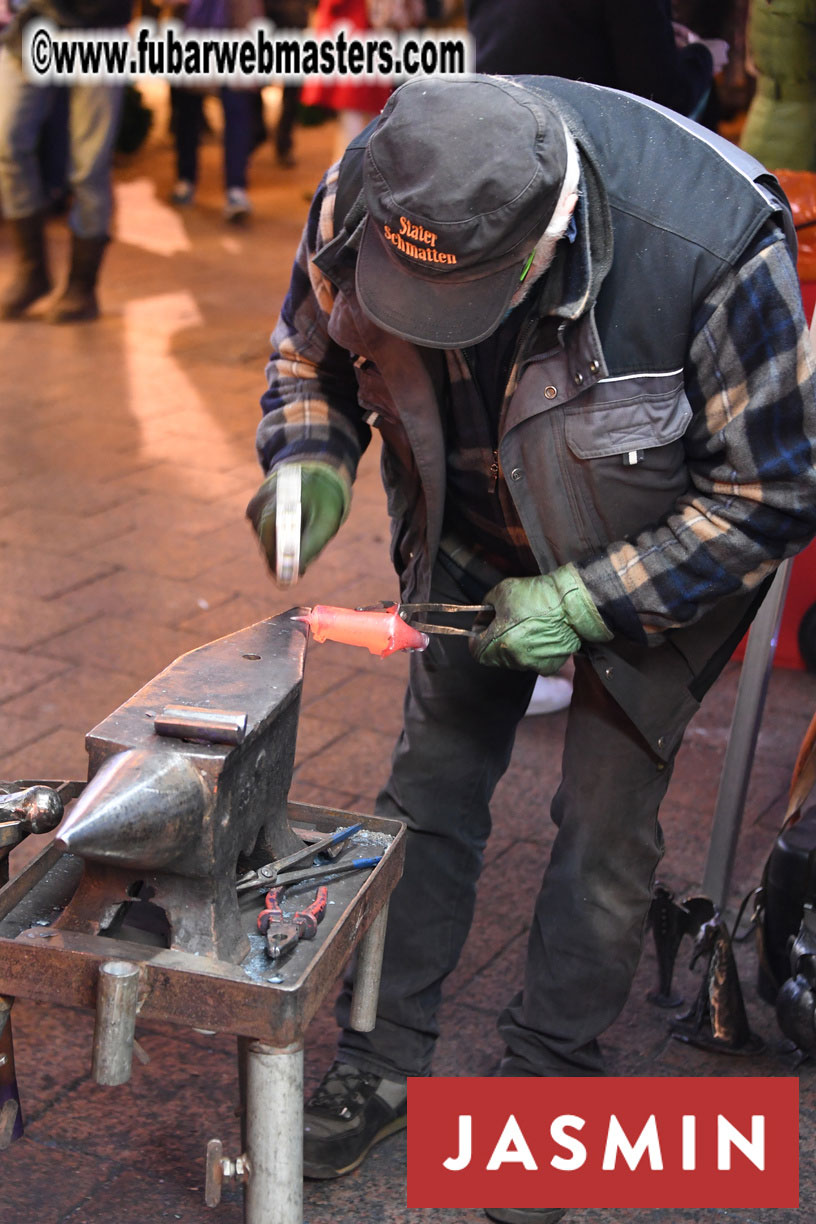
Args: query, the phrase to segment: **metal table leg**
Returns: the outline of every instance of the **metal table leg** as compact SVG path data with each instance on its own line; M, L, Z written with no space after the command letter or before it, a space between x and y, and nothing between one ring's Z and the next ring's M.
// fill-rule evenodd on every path
M303 1224L303 1154L302 1150L304 1054L302 1041L280 1049L255 1041L246 1047L246 1129L249 1176L245 1191L245 1224Z
M350 1015L350 1027L361 1032L371 1031L375 1026L388 912L387 900L358 945L358 955L355 979Z
M721 911L727 904L733 866L752 766L792 565L792 560L786 560L780 567L752 625L742 669L717 797L702 890Z

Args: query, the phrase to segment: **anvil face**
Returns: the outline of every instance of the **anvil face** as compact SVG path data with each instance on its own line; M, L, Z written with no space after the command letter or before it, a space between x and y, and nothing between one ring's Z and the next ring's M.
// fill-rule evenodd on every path
M85 741L90 756L89 777L93 776L105 759L125 748L156 748L163 740L155 734L154 721L166 706L187 706L217 710L242 710L248 718L244 743L267 731L293 696L299 696L303 675L307 636L304 627L292 618L297 608L214 641L180 656L88 734ZM210 745L184 742L183 749L190 758L209 762L217 757L223 760L235 749L228 745Z
M204 926L213 931L212 947L219 945L218 925L234 928L239 910L231 903L238 857L259 855L266 862L301 847L286 818L286 802L292 776L306 643L306 630L288 612L208 644L180 657L88 734L89 783L60 828L57 840L63 849L86 860L86 879L61 921L68 926L75 915L85 930L90 922L87 901L109 890L102 867L149 874L157 905L165 890L177 909L185 877L190 883L189 902L213 911ZM197 719L206 721L209 710L216 728L225 709L247 718L240 743L214 743L157 733L156 720L167 707L195 708Z

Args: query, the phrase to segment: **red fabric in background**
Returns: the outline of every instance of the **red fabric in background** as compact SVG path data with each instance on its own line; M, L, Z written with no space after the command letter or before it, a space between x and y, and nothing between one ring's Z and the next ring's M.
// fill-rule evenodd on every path
M302 104L309 106L323 106L336 111L355 110L377 115L392 92L389 86L355 81L353 77L333 79L317 79L305 81L301 97ZM314 23L315 33L326 34L337 24L344 23L353 31L370 30L365 0L319 0Z

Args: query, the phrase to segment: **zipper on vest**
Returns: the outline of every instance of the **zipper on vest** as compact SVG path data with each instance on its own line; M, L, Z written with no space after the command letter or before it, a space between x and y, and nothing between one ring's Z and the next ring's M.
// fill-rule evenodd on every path
M476 393L482 404L484 414L490 426L490 415L489 408L484 391L476 375L474 364L467 349L462 349L462 354L470 374L471 380ZM501 472L497 448L491 451L492 460L487 469L488 478L487 491L489 495L495 495Z
M500 465L499 461L498 450L492 451L493 461L488 468L490 478L488 488L488 492L493 495L496 491L499 477L501 473Z

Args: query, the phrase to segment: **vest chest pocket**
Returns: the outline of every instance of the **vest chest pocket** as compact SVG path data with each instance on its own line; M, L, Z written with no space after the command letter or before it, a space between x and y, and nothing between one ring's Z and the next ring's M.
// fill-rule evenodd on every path
M667 515L690 484L683 438L692 417L692 408L676 376L671 387L660 387L638 396L611 398L622 389L621 383L600 383L597 389L606 399L602 404L584 405L564 414L564 436L572 464L575 489L598 545L635 535L645 526L656 522Z
M580 459L595 459L616 456L625 457L634 452L650 450L669 445L684 436L692 417L692 409L681 385L669 391L622 400L610 400L598 406L584 407L567 415L565 422L566 439L571 451Z

